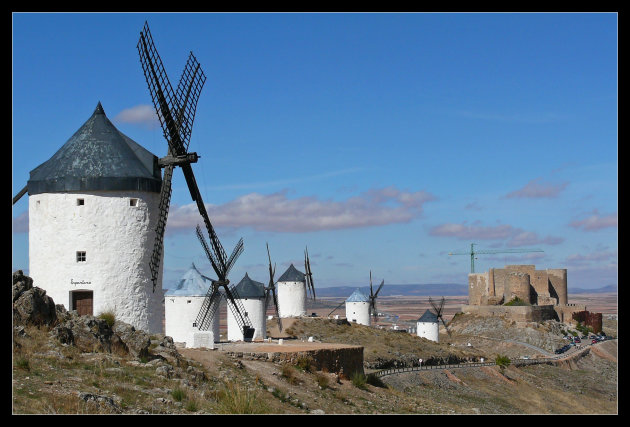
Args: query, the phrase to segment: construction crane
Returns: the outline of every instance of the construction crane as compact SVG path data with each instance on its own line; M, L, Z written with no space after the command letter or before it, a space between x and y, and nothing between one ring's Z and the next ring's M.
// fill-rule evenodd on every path
M488 254L511 253L517 253L540 252L545 252L540 249L515 249L493 250L474 250L474 243L471 243L471 247L470 252L451 252L447 255L470 255L471 259L471 273L474 273L474 262L476 254Z

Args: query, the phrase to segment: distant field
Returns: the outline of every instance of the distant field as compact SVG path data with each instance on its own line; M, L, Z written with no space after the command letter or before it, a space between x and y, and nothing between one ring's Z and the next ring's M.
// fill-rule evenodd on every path
M427 309L432 309L427 297L401 296L384 296L377 299L377 311L400 317L397 322L408 322L417 320ZM617 293L595 293L591 294L569 294L569 304L584 304L589 311L607 314L617 314ZM309 302L308 313L316 312L318 316L327 317L330 312L345 300L345 298L335 297L319 298L316 304ZM446 321L450 320L456 312L461 311L461 306L468 304L468 295L463 296L445 296L445 302L443 314ZM345 316L345 303L331 314ZM379 323L388 324L392 322L384 318ZM431 297L438 304L442 297ZM268 314L272 315L272 310L268 310Z

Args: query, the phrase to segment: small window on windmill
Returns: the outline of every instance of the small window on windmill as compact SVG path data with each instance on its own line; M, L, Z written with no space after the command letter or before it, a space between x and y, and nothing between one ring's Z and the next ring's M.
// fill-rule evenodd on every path
M84 251L77 251L76 254L76 258L77 262L85 262L86 260L86 252Z
M84 204L84 199L82 198L78 198L77 201L77 206L83 206Z
M187 300L187 303L190 304L191 302L191 300Z
M129 206L135 207L138 206L138 199L136 198L132 198L131 197Z

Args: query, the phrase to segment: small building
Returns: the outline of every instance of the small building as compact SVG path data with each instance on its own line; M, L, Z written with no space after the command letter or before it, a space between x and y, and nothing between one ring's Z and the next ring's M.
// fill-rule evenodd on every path
M306 316L306 305L307 293L305 279L305 274L296 269L292 263L287 270L280 276L276 285L277 291L278 306L279 318L285 318Z
M346 301L346 319L350 322L370 326L371 324L370 298L358 289L350 295Z
M59 149L52 157L31 171L27 186L29 198L29 275L56 303L81 314L96 315L110 310L118 319L148 333L162 333L164 317L161 264L155 288L151 279L150 262L155 239L155 230L159 215L159 202L162 179L157 157L118 130L107 117L100 101L91 116Z
M247 316L252 323L250 327L254 328L254 334L252 340L259 339L263 341L266 337L265 292L263 283L252 280L246 273L242 280L232 289L238 294L239 300L247 314ZM236 319L232 307L228 307L227 314L227 331L229 341L244 341L243 331Z
M193 262L191 266L175 287L166 291L164 303L165 311L165 335L173 337L174 342L183 343L187 348L205 347L220 340L219 329L219 309L215 310L214 318L209 322L211 326L208 331L201 331L194 325L213 280L200 273ZM208 343L199 339L202 334ZM214 304L221 303L219 298ZM195 341L195 334L199 337Z
M439 342L439 323L438 318L435 313L427 309L423 315L417 320L417 336L425 338L435 342Z

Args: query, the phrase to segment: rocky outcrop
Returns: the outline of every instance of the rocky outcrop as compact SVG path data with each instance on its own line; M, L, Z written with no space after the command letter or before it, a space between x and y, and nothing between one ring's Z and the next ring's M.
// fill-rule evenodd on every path
M46 295L46 291L40 288L32 286L33 280L29 277L24 275L22 271L18 269L13 275L12 300L13 298L13 318L14 324L23 325L50 325L57 321L55 306L54 302L51 297Z
M52 328L50 332L51 337L63 344L75 346L84 352L118 352L130 355L138 359L162 359L178 366L182 364L181 355L178 353L171 337L159 335L152 340L150 335L126 323L119 321L110 326L105 319L88 315L80 316L75 310L69 311L61 304L56 305L51 297L47 296L43 289L33 286L33 280L18 269L13 275L13 287L12 291L13 307L14 334L18 336L25 334L24 325L46 325Z

